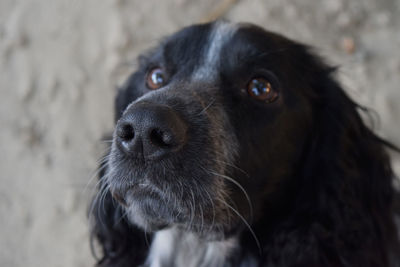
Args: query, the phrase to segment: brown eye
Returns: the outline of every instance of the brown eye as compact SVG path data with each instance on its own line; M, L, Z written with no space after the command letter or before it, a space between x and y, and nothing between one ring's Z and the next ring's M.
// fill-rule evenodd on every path
M154 68L148 73L147 77L147 81L146 83L148 88L153 90L157 89L161 87L165 84L166 81L164 73L162 69L160 68Z
M263 78L254 78L248 83L247 88L248 94L252 97L258 100L263 101L268 103L272 102L277 99L278 95L278 94L273 88L270 82Z

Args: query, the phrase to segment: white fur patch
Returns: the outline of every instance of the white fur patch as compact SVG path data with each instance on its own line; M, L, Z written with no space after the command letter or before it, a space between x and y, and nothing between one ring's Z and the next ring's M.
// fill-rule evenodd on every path
M150 249L149 255L147 261L147 265L151 267L159 267L166 266L171 259L171 255L173 255L174 243L175 238L174 233L170 230L163 230L158 232L155 236Z
M195 234L179 230L175 228L171 228L157 232L152 243L148 257L146 261L146 266L155 267L166 267L170 266L181 267L220 267L225 266L227 258L237 246L237 241L234 237L223 241L214 241L212 242L199 239Z
M205 80L209 81L215 78L217 71L217 67L220 60L220 56L222 48L231 38L237 29L237 24L232 23L224 21L219 21L215 23L208 39L208 48L203 58L205 59L198 68L194 72L192 76L192 80Z

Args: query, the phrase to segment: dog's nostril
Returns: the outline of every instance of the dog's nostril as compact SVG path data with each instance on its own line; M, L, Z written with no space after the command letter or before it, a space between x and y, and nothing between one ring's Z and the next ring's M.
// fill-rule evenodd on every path
M173 145L173 136L169 133L160 129L152 129L150 133L150 141L157 146L162 147L167 147L171 145Z
M135 132L133 126L127 123L126 123L117 128L117 135L122 139L125 141L128 141L134 139L135 135Z

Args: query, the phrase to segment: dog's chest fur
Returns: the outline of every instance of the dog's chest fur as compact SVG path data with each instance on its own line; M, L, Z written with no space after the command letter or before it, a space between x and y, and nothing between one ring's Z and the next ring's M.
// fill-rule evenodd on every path
M181 267L220 267L225 266L229 257L237 248L237 238L232 238L222 241L208 242L199 238L193 234L179 230L175 228L171 228L169 229L160 231L155 234L145 266L152 267L166 267L170 266Z

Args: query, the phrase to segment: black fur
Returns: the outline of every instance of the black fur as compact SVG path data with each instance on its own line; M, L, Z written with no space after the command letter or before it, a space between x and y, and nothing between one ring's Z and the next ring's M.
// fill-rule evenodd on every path
M164 40L160 46L140 58L140 66L118 93L116 100L116 122L121 121L136 107L144 102L167 106L175 111L188 127L186 141L180 150L157 160L132 158L121 151L116 133L110 154L101 174L101 189L92 204L93 227L92 234L100 243L103 255L98 262L98 266L139 266L145 262L154 234L161 229L178 226L183 232L192 232L208 242L236 237L239 245L232 254L227 256L224 266L326 266L400 266L400 253L398 236L394 221L394 201L393 174L386 148L388 144L366 127L359 114L363 109L348 97L334 77L334 69L326 64L306 46L248 24L240 24L229 39L224 42L214 66L210 66L212 77L192 80L193 75L204 62L217 23L190 26ZM280 95L274 103L266 103L253 99L244 90L250 79L261 76L267 78ZM146 75L155 65L165 69L168 82L164 87L152 92L146 87ZM130 190L146 179L153 193L146 194ZM244 188L250 198L252 209L240 188L222 176L231 177ZM257 240L241 218L223 202L236 209L250 225ZM120 202L113 200L110 192L118 192Z

